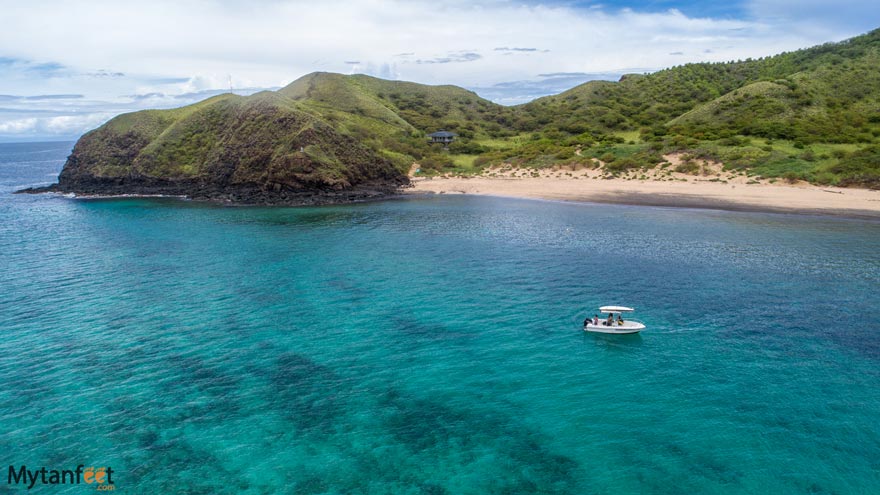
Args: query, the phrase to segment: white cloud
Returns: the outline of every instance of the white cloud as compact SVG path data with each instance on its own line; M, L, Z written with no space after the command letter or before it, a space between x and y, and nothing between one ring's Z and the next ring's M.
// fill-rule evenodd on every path
M17 135L32 132L37 128L38 122L37 118L32 117L30 118L26 118L9 120L4 122L0 122L0 134L8 134Z
M151 101L143 97L135 104L128 95L154 94L168 105L186 103L170 96L213 89L279 87L311 71L358 72L431 84L450 84L485 88L509 81L541 81L537 74L562 72L611 73L630 67L660 68L695 61L721 61L775 54L863 32L842 20L820 31L809 27L831 15L819 0L749 0L749 20L692 18L676 10L648 13L631 9L577 8L564 5L529 5L505 1L352 0L335 2L202 0L121 2L106 0L79 2L47 0L39 2L3 2L4 29L0 31L0 57L13 57L28 63L0 65L0 94L84 94L89 101L109 103L92 111L131 110ZM867 9L868 1L858 3L861 22L878 22L878 14ZM42 72L21 67L44 67Z
M46 1L37 9L29 2L18 2L4 10L5 28L0 34L0 46L19 57L57 62L86 71L104 70L115 73L214 77L223 85L227 74L248 78L255 85L273 86L314 70L348 71L353 60L379 67L394 60L395 53L414 52L410 60L397 64L402 77L416 80L470 84L493 83L550 71L608 71L630 66L662 66L679 62L666 54L677 51L699 53L706 49L726 49L728 55L752 56L818 42L745 21L688 18L680 12L648 13L626 10L612 13L594 9L580 10L564 6L528 6L505 2L478 4L464 2L355 0L335 3L278 1L246 3L202 0L193 2L159 1L137 3L99 0L85 3ZM540 47L548 52L518 52L512 60L494 47ZM477 63L418 64L414 61L454 60L473 63L474 57L460 57L467 52L481 56ZM747 34L729 30L749 27Z
M0 136L5 138L14 137L31 138L35 137L60 138L66 138L79 135L102 124L111 118L115 114L104 112L97 112L84 115L68 115L44 117L33 117L17 118L0 121Z

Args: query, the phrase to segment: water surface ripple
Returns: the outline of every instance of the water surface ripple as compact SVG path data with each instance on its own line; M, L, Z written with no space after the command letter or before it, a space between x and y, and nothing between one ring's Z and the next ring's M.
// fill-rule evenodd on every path
M459 197L424 198L322 208L227 207L166 199L74 200L57 196L11 195L14 189L54 180L71 143L0 145L0 451L3 464L70 468L80 464L113 466L118 491L129 493L434 493L880 493L880 223L832 218ZM579 322L601 304L632 304L650 330L633 337L583 335ZM53 493L79 493L83 487L52 487ZM20 493L2 484L0 493Z

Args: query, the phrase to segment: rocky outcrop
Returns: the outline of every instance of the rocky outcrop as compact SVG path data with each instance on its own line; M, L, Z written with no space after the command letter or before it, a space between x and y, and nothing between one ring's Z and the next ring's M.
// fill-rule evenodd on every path
M273 92L265 92L247 97L224 95L182 109L145 111L122 115L80 138L62 170L57 184L24 192L52 191L88 195L174 195L249 204L318 204L354 201L391 195L408 182L406 175L376 151L328 125L317 116L301 110L294 100Z

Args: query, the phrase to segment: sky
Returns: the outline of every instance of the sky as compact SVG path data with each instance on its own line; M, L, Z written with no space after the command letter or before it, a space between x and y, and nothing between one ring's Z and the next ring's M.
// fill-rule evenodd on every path
M693 0L529 1L483 0L347 0L343 1L257 0L83 0L0 0L0 141L73 140L116 115L141 109L179 107L225 91L248 94L265 89L277 89L312 71L364 74L427 84L456 84L500 104L518 104L595 79L616 80L624 73L644 73L692 62L717 62L760 57L848 38L880 27L880 11L875 0L732 0L719 3Z

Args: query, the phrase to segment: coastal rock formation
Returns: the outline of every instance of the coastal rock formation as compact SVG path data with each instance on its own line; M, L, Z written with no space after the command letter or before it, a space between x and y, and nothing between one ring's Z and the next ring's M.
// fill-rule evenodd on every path
M221 95L187 107L169 110L151 110L121 115L81 137L67 161L56 185L29 192L53 191L92 195L150 194L181 195L197 199L219 200L250 204L314 204L344 202L392 194L408 182L407 176L388 160L354 138L338 131L315 115L302 110L294 100L276 92L263 92L251 96Z

